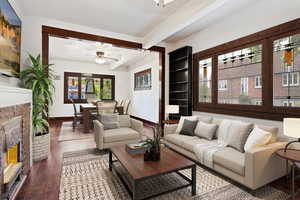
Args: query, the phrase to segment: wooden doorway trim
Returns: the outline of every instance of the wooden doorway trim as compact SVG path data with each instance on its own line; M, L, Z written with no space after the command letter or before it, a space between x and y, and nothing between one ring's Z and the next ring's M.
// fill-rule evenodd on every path
M54 27L46 26L42 26L42 56L43 64L48 65L49 63L49 37L51 36L65 38L74 38L86 40L95 41L112 44L120 47L138 49L142 49L142 44L134 42L123 40L107 37L96 35L80 32L69 30ZM160 101L159 120L160 124L165 117L164 115L165 111L165 52L165 47L153 46L148 50L158 52L160 55L161 73L160 71L161 77L161 88Z

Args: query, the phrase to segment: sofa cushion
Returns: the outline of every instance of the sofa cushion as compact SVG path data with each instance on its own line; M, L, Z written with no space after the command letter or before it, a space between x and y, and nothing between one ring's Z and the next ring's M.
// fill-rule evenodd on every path
M182 135L195 136L195 135L194 131L198 123L198 121L193 121L186 119L185 119L181 130L180 133Z
M210 141L205 139L200 139L199 137L195 137L195 138L191 140L187 140L183 142L182 147L187 150L194 153L194 146L198 144L208 143Z
M257 125L257 127L267 132L273 133L272 134L272 136L269 142L269 143L273 143L277 141L278 129L278 127L267 126L261 125Z
M228 147L226 147L226 148L222 150L217 152L213 155L213 162L221 166L238 174L242 176L246 175L245 174L245 154L242 153L232 148Z
M199 121L197 125L195 130L195 134L196 136L210 140L212 140L214 138L216 130L217 130L217 125L215 124L210 124L200 121Z
M132 140L140 138L140 134L136 131L130 128L117 128L119 129L114 129L106 130L104 131L104 135L103 137L104 143L109 143L121 141L128 140Z
M128 115L119 115L119 121L120 127L125 127L130 128L131 126L130 116Z
M180 119L176 130L175 133L179 134L181 132L183 124L185 119L192 121L198 121L198 117L196 116L189 116L187 117L180 117Z
M232 121L231 125L229 129L228 142L228 146L232 147L241 152L244 153L244 147L247 139L252 129L253 125L254 124L237 121Z
M170 134L168 135L167 135L163 138L166 138L164 139L171 143L175 144L181 147L183 147L183 142L190 140L193 140L198 137L194 136L189 136L177 134Z

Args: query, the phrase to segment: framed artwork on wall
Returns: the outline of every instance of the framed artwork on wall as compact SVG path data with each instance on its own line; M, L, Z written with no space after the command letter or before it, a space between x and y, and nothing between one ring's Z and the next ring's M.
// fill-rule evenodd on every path
M20 59L21 37L21 21L17 14L13 8L7 0L0 0L0 74L9 77L14 76L19 77L20 67Z
M151 73L151 68L135 73L134 76L134 90L150 90L152 86Z

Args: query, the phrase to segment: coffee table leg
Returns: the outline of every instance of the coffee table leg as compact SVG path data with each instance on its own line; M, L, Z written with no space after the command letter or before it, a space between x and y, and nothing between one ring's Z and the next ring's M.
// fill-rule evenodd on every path
M136 194L136 182L137 181L133 180L132 191L132 199L135 200L137 199Z
M110 149L109 152L109 170L112 171L112 153Z
M193 166L191 172L192 170L192 196L195 196L196 194L196 166Z

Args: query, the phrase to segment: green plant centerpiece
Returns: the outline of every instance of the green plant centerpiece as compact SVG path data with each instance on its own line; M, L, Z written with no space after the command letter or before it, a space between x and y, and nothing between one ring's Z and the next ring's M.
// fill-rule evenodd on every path
M149 160L154 161L159 161L160 159L160 150L161 138L162 132L161 125L157 125L154 127L152 127L153 131L153 139L147 139L145 143L145 145L150 146L150 148L149 152L147 152L149 157L148 161Z
M53 79L53 72L50 67L52 65L44 65L39 54L36 58L29 54L29 58L31 62L31 65L21 72L20 75L21 82L23 87L27 88L32 90L32 116L33 140L33 160L35 161L42 160L48 157L50 149L50 139L48 117L48 105L52 105L53 101L54 86Z

